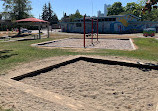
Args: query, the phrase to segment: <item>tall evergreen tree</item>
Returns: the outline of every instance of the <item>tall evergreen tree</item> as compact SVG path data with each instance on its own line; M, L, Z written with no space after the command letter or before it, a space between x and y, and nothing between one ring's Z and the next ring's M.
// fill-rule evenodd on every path
M42 18L44 20L48 21L47 16L47 12L48 12L46 3L43 7Z
M53 16L53 12L50 2L48 4L48 11L47 14L49 23L50 22L52 22Z
M54 24L58 23L58 19L57 15L53 12L52 7L50 2L49 2L47 7L46 3L43 7L42 18L42 19L50 22L51 25Z

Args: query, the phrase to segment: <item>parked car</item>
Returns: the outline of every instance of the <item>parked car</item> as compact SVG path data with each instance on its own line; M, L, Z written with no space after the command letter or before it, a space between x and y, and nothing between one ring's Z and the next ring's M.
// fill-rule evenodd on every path
M151 36L151 37L155 36L156 30L155 28L146 28L148 29L144 29L143 32L143 36L148 37L146 36Z
M22 28L21 33L31 33L33 32L27 29L23 29Z

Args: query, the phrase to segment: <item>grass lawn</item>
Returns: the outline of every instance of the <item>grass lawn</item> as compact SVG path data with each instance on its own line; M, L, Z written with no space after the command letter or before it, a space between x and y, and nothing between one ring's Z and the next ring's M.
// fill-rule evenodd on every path
M107 54L106 52L107 55L118 56L123 56L130 57L134 58L147 60L156 61L158 62L158 40L157 40L153 38L136 38L134 39L133 39L135 44L138 48L138 49L133 51L113 50L106 50ZM105 52L105 50L100 50L99 53L100 51L100 55L106 55L102 52Z
M53 38L49 38L49 39L36 40L28 41L22 41L3 43L5 42L0 42L0 74L4 74L5 71L12 67L13 67L19 63L23 63L27 62L41 59L49 57L57 56L70 55L99 55L104 56L108 55L117 56L123 56L135 58L150 60L154 61L158 61L158 40L156 40L153 38L136 38L134 39L135 43L139 48L138 50L132 51L113 50L97 49L93 49L93 51L89 52L87 52L83 50L78 52L73 49L62 49L58 48L52 49L43 49L35 47L31 47L30 45L34 43L36 43L53 40ZM60 39L59 37L58 39Z

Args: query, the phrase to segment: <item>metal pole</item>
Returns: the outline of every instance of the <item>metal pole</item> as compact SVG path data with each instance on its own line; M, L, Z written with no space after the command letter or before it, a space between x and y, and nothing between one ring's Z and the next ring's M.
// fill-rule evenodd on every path
M84 49L85 47L85 36L86 32L85 23L85 15L84 18Z
M92 19L92 45L93 43L93 17Z
M39 24L39 39L41 39L41 35L40 28L41 28Z
M98 40L98 18L97 20L97 42Z
M49 33L49 24L47 24L47 28L48 36L47 38L49 38L50 34Z

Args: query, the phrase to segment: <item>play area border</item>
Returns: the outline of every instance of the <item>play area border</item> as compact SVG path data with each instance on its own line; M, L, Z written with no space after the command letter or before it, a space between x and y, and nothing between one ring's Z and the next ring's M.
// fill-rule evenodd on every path
M95 58L85 57L79 57L77 58L76 58L63 62L50 66L49 66L45 68L41 69L25 74L15 77L11 78L14 80L18 81L24 79L22 78L31 77L38 75L42 73L48 72L54 69L54 68L58 68L62 66L65 66L69 64L74 63L81 60L88 62L95 63L105 64L112 65L117 65L131 67L135 67L140 69L143 70L143 69L158 70L158 65L144 64L137 63L123 62L121 61L107 60Z
M46 47L61 48L83 48L87 49L85 48L94 49L107 49L105 48L100 48L96 47L98 48L94 47L90 47L86 46L88 47L74 46L64 46L66 47L60 46L51 46L46 44L48 44L63 41L61 40L75 39L82 39L80 38L64 38L66 39L61 39L49 41L39 43L33 44L30 46L39 47L37 46L42 47ZM129 41L131 45L132 49L115 49L118 50L136 50L136 48L134 44L135 43L133 43L131 38L123 39L112 39L108 38L110 39L105 38L101 38L99 39L110 40L129 40ZM90 44L89 46L96 46L94 44ZM96 41L96 44L100 43L98 42L100 41ZM86 38L90 40L92 38Z

